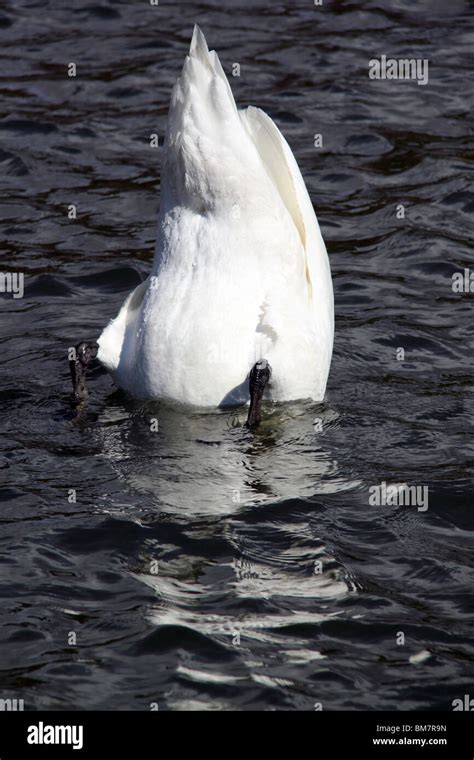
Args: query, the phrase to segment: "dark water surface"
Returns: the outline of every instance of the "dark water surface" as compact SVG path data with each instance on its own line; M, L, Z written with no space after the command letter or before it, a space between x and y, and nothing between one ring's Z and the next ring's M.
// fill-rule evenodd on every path
M1 269L25 274L25 298L1 295L1 532L0 697L23 697L27 709L102 708L219 709L361 709L451 708L451 701L473 690L473 379L472 294L452 292L452 273L473 265L473 12L469 2L453 1L303 2L165 2L155 9L142 2L4 0L0 13ZM230 79L239 106L260 105L276 120L292 147L308 185L329 250L337 302L335 351L325 404L292 404L267 408L265 422L254 436L242 427L246 410L187 410L135 402L113 389L110 378L99 369L92 374L90 406L75 418L68 405L69 380L65 348L82 339L96 337L133 286L147 274L152 259L158 206L161 148L149 148L150 133L163 135L170 91L183 63L194 23L198 21L229 75L238 61L242 76ZM429 82L368 80L368 60L381 55L430 59ZM368 489L383 482L427 486L430 506L371 506ZM67 219L68 204L77 205L77 220ZM66 76L69 62L77 63L77 78ZM323 135L323 149L314 148L314 134ZM159 417L159 432L149 430L152 417ZM405 218L397 218L397 205L405 206ZM397 361L397 348L405 349L405 361Z

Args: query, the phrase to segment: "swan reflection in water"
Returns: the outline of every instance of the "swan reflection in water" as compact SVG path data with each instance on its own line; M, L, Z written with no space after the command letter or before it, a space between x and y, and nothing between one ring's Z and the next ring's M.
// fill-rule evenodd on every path
M243 427L245 407L224 411L187 409L161 403L138 403L119 394L113 395L100 415L96 431L100 431L102 456L106 457L118 478L129 487L133 503L124 505L107 498L101 508L121 518L132 519L151 530L140 548L139 559L130 569L136 579L153 589L157 601L148 609L147 618L156 626L180 626L210 637L227 647L238 645L253 679L262 676L254 667L253 645L278 641L284 629L299 624L317 624L343 613L330 603L345 598L356 590L346 570L325 545L324 536L315 536L307 517L319 509L318 496L356 488L357 481L345 481L338 472L338 465L324 446L324 430L339 423L337 413L327 406L304 403L267 405L263 423L256 434ZM319 651L308 646L308 641L286 631L281 642L283 656L288 662L301 663L322 657ZM191 679L212 678L215 674L193 674ZM303 503L307 515L297 512Z

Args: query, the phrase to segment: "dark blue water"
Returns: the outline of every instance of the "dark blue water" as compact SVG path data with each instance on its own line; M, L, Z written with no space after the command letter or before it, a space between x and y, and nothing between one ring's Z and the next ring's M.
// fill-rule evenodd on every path
M473 339L473 293L453 293L452 274L473 266L473 15L471 3L403 0L371 2L228 2L148 3L4 0L0 14L1 271L25 273L25 297L0 294L1 385L0 492L0 697L23 698L27 709L170 709L350 709L451 709L452 700L472 691L473 674ZM241 77L229 77L238 104L264 107L285 134L302 169L329 249L337 306L335 350L325 403L267 406L261 429L253 435L244 428L245 409L206 411L137 403L116 391L105 372L92 372L90 404L77 416L70 410L66 347L96 336L151 265L158 207L161 150L148 147L151 132L163 136L170 92L187 50L194 22L198 22L229 73L240 62ZM368 79L369 59L382 56L429 59L429 83ZM427 507L370 504L371 488L383 482L427 488ZM69 62L76 62L77 77L66 76ZM77 205L77 220L68 219L68 205ZM322 134L323 148L314 148L314 134Z

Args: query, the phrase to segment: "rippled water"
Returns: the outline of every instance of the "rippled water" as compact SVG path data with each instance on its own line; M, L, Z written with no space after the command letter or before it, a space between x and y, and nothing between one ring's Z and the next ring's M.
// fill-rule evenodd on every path
M162 709L299 709L374 709L448 708L472 686L473 555L472 440L472 294L452 293L451 275L472 264L473 167L472 88L473 5L460 1L308 2L192 2L151 7L139 2L5 2L0 14L1 270L25 272L25 298L1 297L1 559L0 696L23 697L28 708L147 709L153 701ZM230 79L239 106L255 103L269 112L287 137L305 176L330 253L336 300L335 352L325 403L268 406L260 431L251 435L242 425L246 410L204 411L136 403L115 390L105 372L93 372L89 407L76 417L70 409L66 347L98 335L131 288L149 272L159 200L160 149L149 148L150 133L163 135L169 96L197 20L228 71L239 61L242 76ZM368 60L380 56L429 58L429 82L368 80ZM384 481L429 487L429 507L370 506L368 489ZM77 220L67 219L68 204L77 205ZM69 62L77 63L77 78L66 76ZM314 134L323 135L323 149L314 148ZM154 417L159 418L159 432L149 430Z

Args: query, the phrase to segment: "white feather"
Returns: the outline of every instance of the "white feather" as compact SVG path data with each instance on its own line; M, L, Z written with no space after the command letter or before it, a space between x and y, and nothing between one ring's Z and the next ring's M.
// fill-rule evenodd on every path
M280 401L304 398L323 399L333 346L333 295L328 256L307 190L289 146L271 119L260 109L237 110L231 90L215 51L209 52L202 32L195 26L189 53L171 96L161 182L161 200L156 251L150 278L131 293L117 316L99 337L99 359L113 374L117 383L138 398L168 398L195 405L214 406L248 400L248 373L257 359L266 358L273 369L266 397Z

